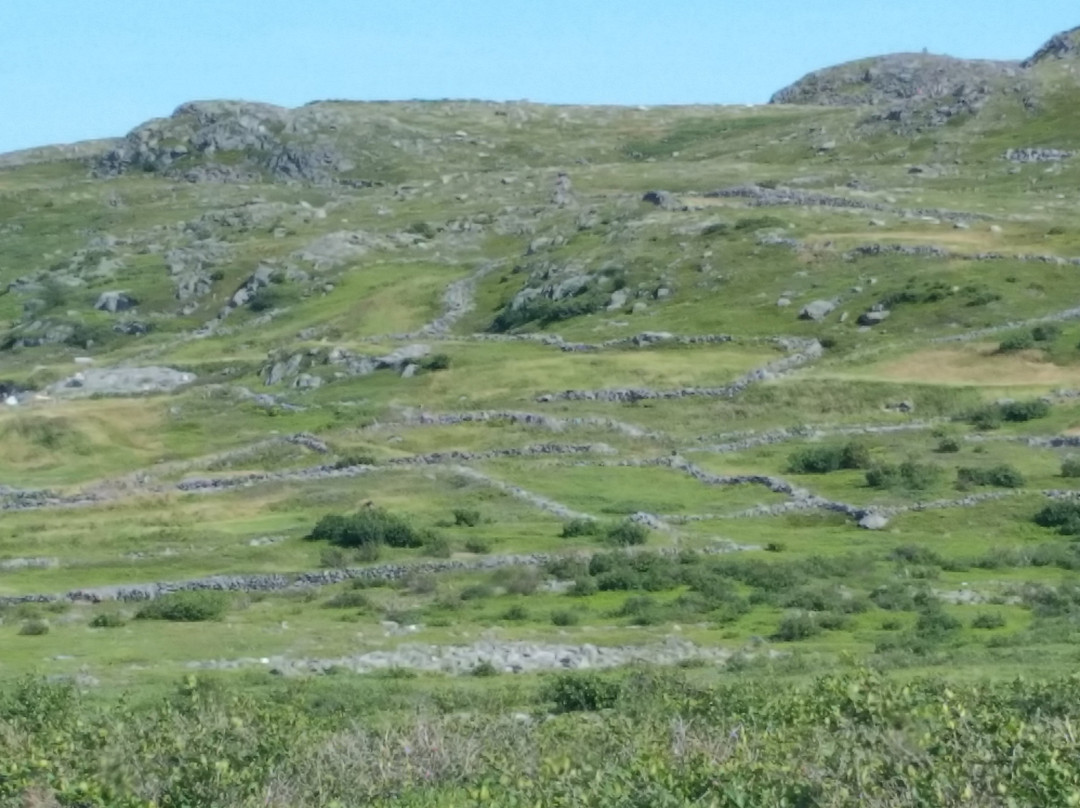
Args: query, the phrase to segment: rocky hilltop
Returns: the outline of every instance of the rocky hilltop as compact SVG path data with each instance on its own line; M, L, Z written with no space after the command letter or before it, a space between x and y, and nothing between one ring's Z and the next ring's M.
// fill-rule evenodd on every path
M1080 50L1080 32L1080 28L1055 35L1032 56L1022 61L973 60L926 53L898 53L867 58L828 67L811 73L775 93L770 100L770 104L783 104L886 108L883 112L871 115L869 121L907 122L923 126L939 126L958 115L978 113L994 96L1019 96L1027 108L1038 107L1039 84L1036 74L1040 65L1074 57Z

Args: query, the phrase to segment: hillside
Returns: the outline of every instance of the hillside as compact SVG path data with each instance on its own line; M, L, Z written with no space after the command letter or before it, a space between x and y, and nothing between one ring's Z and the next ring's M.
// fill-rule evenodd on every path
M1056 36L1025 62L982 62L916 53L878 57L815 72L756 107L585 107L472 101L316 102L294 109L246 101L193 101L118 138L0 156L0 644L0 683L37 673L82 689L85 723L64 722L66 696L25 681L0 710L0 806L23 803L39 787L65 805L176 804L352 804L344 754L441 744L472 752L408 766L365 769L371 804L481 804L481 785L508 804L700 804L701 783L732 777L730 802L768 793L776 805L961 804L964 788L922 777L924 754L965 772L977 805L1067 804L1080 779L1071 762L1052 796L1020 769L996 781L985 762L1022 743L1075 745L1061 724L1076 710L1047 696L1048 714L982 680L1071 674L1076 656L1080 519L1080 78L1076 30ZM160 764L93 795L77 788L123 769L71 753L112 720L93 711L123 691L161 711L128 717ZM285 754L290 728L263 708L277 698L313 746L311 760ZM950 705L985 723L945 727L932 675L954 679ZM902 727L912 768L888 769L892 727ZM330 736L345 713L392 732ZM751 733L729 755L709 726ZM865 741L880 778L843 757ZM209 774L217 732L237 755ZM622 785L600 800L580 796L606 776ZM664 708L688 719L679 747ZM40 766L29 739L62 750ZM866 782L896 783L864 802ZM108 752L130 760L131 735ZM164 707L164 687L186 682Z

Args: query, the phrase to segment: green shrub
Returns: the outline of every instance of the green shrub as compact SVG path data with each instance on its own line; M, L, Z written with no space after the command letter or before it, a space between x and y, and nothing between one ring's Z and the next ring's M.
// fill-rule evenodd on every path
M871 466L870 448L858 441L852 441L840 446L814 446L806 447L794 453L789 457L788 470L793 473L807 473L822 474L844 469L865 469Z
M937 444L935 451L939 453L958 453L961 449L961 444L960 440L954 437L944 437Z
M50 629L48 622L37 619L31 619L22 623L17 633L22 636L41 636L49 633Z
M372 466L377 464L377 460L373 455L365 453L349 453L344 455L334 462L333 468L338 469L352 468L358 466Z
M551 619L553 625L561 627L565 627L577 625L581 619L577 612L568 610L558 610L551 613Z
M481 514L478 509L466 508L455 508L452 512L454 519L454 524L458 526L475 527L481 523Z
M1003 615L999 613L983 613L978 615L972 620L971 625L972 629L995 629L1003 627L1007 624Z
M596 593L598 589L597 581L592 577L587 575L583 575L575 579L573 585L568 592L568 594L577 597L586 597Z
M786 615L781 621L773 637L775 640L788 642L804 640L822 633L823 629L811 615L804 613Z
M446 537L436 533L430 532L425 532L422 545L424 554L436 558L449 558L452 554L452 545Z
M937 603L933 603L921 609L916 623L915 630L916 635L924 639L938 640L962 627L960 621L948 614Z
M1069 457L1062 461L1061 468L1061 477L1074 478L1080 477L1080 457Z
M1009 465L1000 465L994 467L983 469L964 467L959 468L957 472L957 483L960 487L983 486L1014 488L1022 488L1026 482L1021 472Z
M514 604L506 609L502 615L502 620L513 621L523 621L529 619L529 613L527 608L522 604Z
M739 218L736 222L733 228L737 231L751 232L764 229L781 229L787 227L787 223L778 217L765 215L765 216Z
M1024 422L1043 418L1050 414L1051 405L1043 399L1030 399L1032 400L1007 402L999 405L1003 420L1010 422Z
M611 526L606 533L606 538L610 543L621 546L630 546L641 545L647 542L650 530L644 525L628 519Z
M465 601L472 600L476 600L488 598L494 595L494 589L490 586L486 584L474 584L466 587L460 592L460 598Z
M383 544L401 548L415 548L423 545L425 536L401 517L379 508L366 508L350 515L330 514L321 518L306 539L311 540L325 540L334 545L349 548Z
M499 673L498 669L488 660L482 660L475 665L470 672L471 676L482 677L490 677L497 676Z
M88 625L92 628L117 628L125 626L127 621L118 613L101 613L92 618Z
M421 362L421 368L428 371L442 371L450 368L452 360L448 354L444 353L438 353L432 355Z
M195 622L221 620L231 604L231 598L226 592L199 590L201 591L182 591L169 593L147 603L135 615L136 619L161 620L177 622Z
M1001 341L998 348L998 353L1012 352L1031 349L1035 345L1035 340L1030 332L1023 332L1010 335Z
M1060 337L1062 330L1059 324L1051 323L1045 323L1033 327L1031 333L1032 337L1035 342L1054 342Z
M929 489L938 484L943 471L937 466L930 464L921 464L909 459L898 466L885 464L872 467L866 473L867 484L871 487L882 489L902 489L912 491L920 491Z
M380 547L376 544L369 544L354 548L330 547L323 548L320 554L320 566L329 569L343 569L358 564L370 564L378 560L380 553Z
M479 555L485 555L491 552L492 546L490 542L485 539L471 538L464 543L464 548L466 552L473 553Z
M775 553L780 553L786 551L786 546L783 542L771 541L766 544L764 549L768 552Z
M561 534L561 538L574 538L586 536L594 536L599 535L602 531L602 526L597 520L586 518L576 518L564 523Z
M368 599L361 591L351 590L339 593L326 600L323 604L325 608L348 609L361 609L365 610L370 607L370 603Z
M1080 535L1080 502L1069 500L1057 500L1048 504L1035 515L1034 519L1035 523L1043 527L1057 528L1059 532L1065 535L1075 536Z
M537 569L524 566L515 566L499 570L492 575L492 582L504 589L506 593L517 595L530 595L535 592L540 582L540 575Z
M968 418L969 422L977 429L981 431L988 431L998 429L1002 421L1002 417L1000 408L996 406L989 406L976 409L969 413Z
M620 694L620 684L593 673L575 673L564 673L553 677L541 687L541 699L552 704L555 712L563 713L609 709L615 706Z
M285 305L287 297L277 286L266 286L258 289L251 298L248 303L249 309L253 312L259 313Z

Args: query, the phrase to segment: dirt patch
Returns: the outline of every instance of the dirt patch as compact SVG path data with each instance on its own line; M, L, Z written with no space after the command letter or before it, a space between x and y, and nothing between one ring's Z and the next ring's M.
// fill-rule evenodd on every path
M1008 354L998 354L994 345L978 344L956 348L941 348L924 350L900 359L872 366L847 374L835 374L847 377L902 382L954 385L969 385L1034 387L1080 386L1080 367L1056 365L1046 360L1040 351L1027 351Z

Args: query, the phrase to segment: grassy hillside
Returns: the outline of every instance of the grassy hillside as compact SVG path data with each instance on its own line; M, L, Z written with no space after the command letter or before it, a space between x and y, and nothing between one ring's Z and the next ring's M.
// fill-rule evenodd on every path
M354 707L373 728L418 705L446 740L467 736L487 764L442 760L431 787L382 771L364 798L432 804L696 805L715 778L732 778L725 805L1032 804L1073 804L1076 780L1063 776L1052 796L1020 775L985 779L960 736L981 731L965 722L947 751L910 747L913 768L887 775L884 752L864 769L827 751L801 761L803 779L785 785L784 750L818 748L821 727L797 707L807 686L823 710L835 702L847 744L883 749L901 703L918 717L897 732L940 732L928 675L962 681L1069 674L1075 668L1080 560L1080 227L1076 62L1066 43L1028 66L992 64L972 108L934 121L916 99L893 117L880 114L882 82L858 105L813 95L857 73L820 76L767 107L586 108L473 102L317 103L294 110L235 102L192 103L117 140L0 161L0 579L0 750L41 743L44 766L21 758L0 772L1 804L202 804L349 804L345 779L312 786L319 760L295 757L297 793L256 766L204 794L64 758L48 738L50 700L74 696L19 678L43 674L76 684L88 727L120 691L135 699L149 744L164 756L162 722L179 721L185 733L216 732L219 701L182 706L205 688L218 700L243 687L318 714ZM730 755L711 734L684 736L697 752L662 756L663 773L641 762L669 741L662 713L634 714L631 686L655 675L690 727L730 695L739 705L718 724L757 730ZM562 732L621 732L646 727L615 777L595 755L560 764ZM506 722L516 710L539 750L534 769L490 757L524 735L469 734L453 722L464 712ZM1026 721L1034 714L998 683L955 696L979 721ZM582 687L605 717L531 724ZM873 679L894 705L860 724L864 704L841 694ZM754 678L783 691L785 734L774 740ZM920 780L921 755L939 756L962 777ZM311 750L342 729L311 719ZM234 719L281 728L246 701ZM649 668L575 680L564 669ZM896 776L894 791L859 791L877 777ZM1052 736L1070 712L1036 716ZM611 776L614 792L597 795L586 782Z

